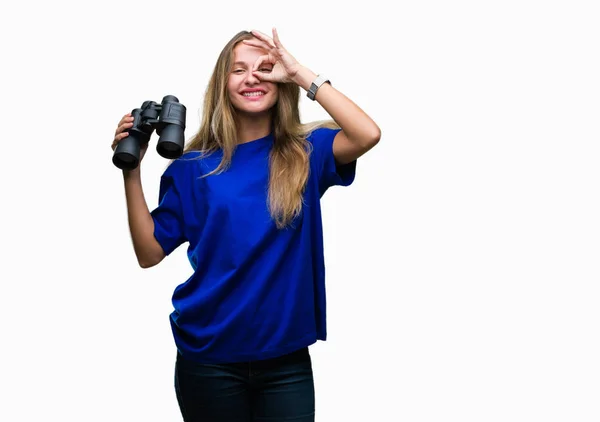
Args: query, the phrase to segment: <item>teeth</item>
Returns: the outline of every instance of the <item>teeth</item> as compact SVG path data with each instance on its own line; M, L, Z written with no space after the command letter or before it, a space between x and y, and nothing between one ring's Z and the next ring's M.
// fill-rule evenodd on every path
M262 92L252 92L250 93L245 93L242 95L247 96L260 96L265 94Z

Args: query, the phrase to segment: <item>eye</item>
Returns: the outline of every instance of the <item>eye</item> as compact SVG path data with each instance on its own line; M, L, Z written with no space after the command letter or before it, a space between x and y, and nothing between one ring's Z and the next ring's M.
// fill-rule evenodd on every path
M240 73L244 71L244 69L236 69L232 72L235 73Z
M264 72L271 72L272 70L272 68L262 68L260 69L259 70L259 71Z

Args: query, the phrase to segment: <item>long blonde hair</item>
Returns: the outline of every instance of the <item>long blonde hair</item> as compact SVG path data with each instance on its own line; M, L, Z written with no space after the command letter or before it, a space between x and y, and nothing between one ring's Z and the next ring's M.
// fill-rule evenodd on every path
M304 124L300 123L299 101L300 89L296 84L278 84L278 100L272 109L272 130L274 137L274 142L269 159L268 209L278 228L285 228L301 213L303 202L303 195L309 174L309 156L311 152L310 144L305 138L318 127L340 128L333 120L323 120ZM218 150L223 150L222 160L217 168L203 177L223 172L230 166L232 157L238 142L235 116L236 112L227 93L227 84L235 46L243 40L255 37L249 31L241 31L226 44L219 56L205 94L202 119L199 131L186 146L185 151L201 151L203 156Z

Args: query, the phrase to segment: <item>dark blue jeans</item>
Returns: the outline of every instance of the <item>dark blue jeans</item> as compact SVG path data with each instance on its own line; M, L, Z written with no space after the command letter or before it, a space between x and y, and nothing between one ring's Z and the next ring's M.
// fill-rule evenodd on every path
M311 358L307 347L290 354L267 360L237 363L219 364L202 364L187 360L178 353L175 370L175 389L180 409L185 422L280 422L286 421L303 422L314 422L315 408L315 393Z

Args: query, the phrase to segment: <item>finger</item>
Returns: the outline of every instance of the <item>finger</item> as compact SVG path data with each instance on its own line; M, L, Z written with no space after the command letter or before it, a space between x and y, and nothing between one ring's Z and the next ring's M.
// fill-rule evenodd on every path
M252 68L253 72L257 71L263 63L267 62L272 65L274 60L270 54L266 54L268 55L263 55L258 58L254 64Z
M127 121L123 123L119 126L118 130L119 129L121 129L120 132L121 130L122 132L122 128L127 127L131 127L133 126L133 122L131 121Z
M129 136L129 132L122 132L115 136L115 142L118 142L125 138Z
M122 125L124 123L129 122L133 122L134 118L130 115L126 115L119 121L118 126Z
M254 76L260 80L263 81L267 82L271 82L275 81L274 77L273 77L272 73L263 72L257 70L253 71L252 72L253 76Z
M253 46L255 47L264 49L268 51L272 49L273 47L262 41L254 40L243 40L242 42L247 45Z
M275 45L272 39L268 36L259 31L255 30L252 30L251 33L255 36L261 40L265 42L272 47L275 47Z
M119 142L123 139L130 135L129 134L128 132L124 132L115 136L115 137L111 146L112 149L114 150Z
M128 122L124 123L121 123L123 124L119 125L115 133L115 135L116 135L122 132L127 128L129 128L133 126L133 122Z
M257 72L253 72L254 76L262 82L274 82L273 78L268 73L264 73L256 71Z
M278 33L275 27L274 26L272 30L273 32L273 40L276 47L282 49L284 48L282 44L278 35Z

